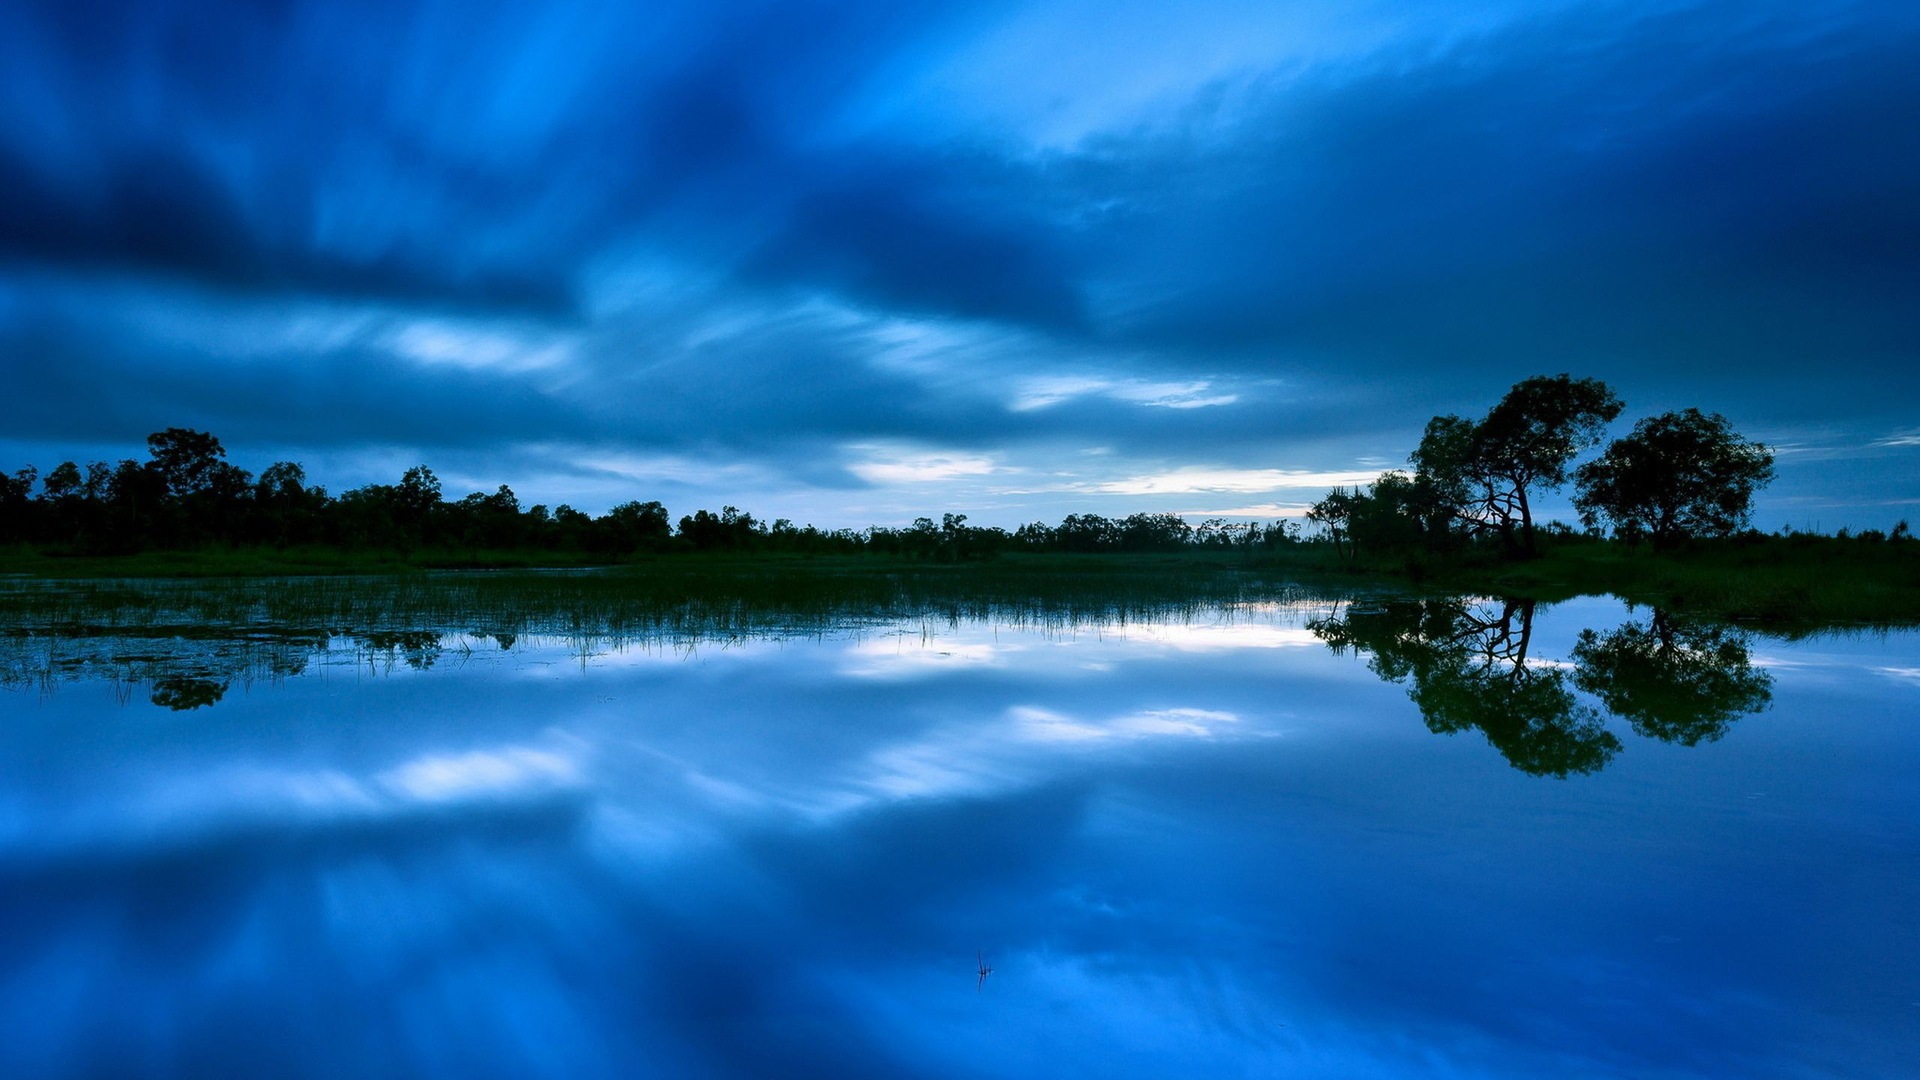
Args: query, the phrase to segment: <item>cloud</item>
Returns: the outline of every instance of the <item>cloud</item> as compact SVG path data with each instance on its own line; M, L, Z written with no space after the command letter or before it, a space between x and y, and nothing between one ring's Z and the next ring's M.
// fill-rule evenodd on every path
M1211 379L1180 382L1150 382L1137 379L1120 379L1083 375L1036 376L1024 381L1009 407L1016 412L1047 408L1073 399L1094 395L1144 406L1180 409L1202 408L1235 404L1241 399L1238 393L1209 393L1213 385Z
M1213 468L1201 466L1184 466L1161 473L1135 476L1093 485L1095 490L1121 495L1153 495L1216 492L1245 493L1262 493L1279 490L1324 488L1339 485L1357 485L1371 483L1379 477L1378 471L1342 472L1314 472L1294 470Z
M1269 502L1225 508L1175 511L1182 518L1237 518L1241 517L1260 518L1304 518L1310 508L1310 503L1288 503Z
M991 458L979 456L959 456L934 452L922 453L857 445L850 450L872 453L876 456L849 464L847 468L861 479L874 484L925 484L965 477L987 476L1003 471Z

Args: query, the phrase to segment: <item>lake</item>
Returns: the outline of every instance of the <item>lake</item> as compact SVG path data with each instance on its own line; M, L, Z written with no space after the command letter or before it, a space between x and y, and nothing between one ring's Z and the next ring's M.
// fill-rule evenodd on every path
M438 607L371 582L218 599L195 584L58 586L13 582L0 649L0 1076L1886 1077L1915 1075L1920 1053L1920 631L1855 631L1786 639L1588 597L1558 604L1254 591L1192 602L811 607L757 618L748 607L548 611L523 590Z

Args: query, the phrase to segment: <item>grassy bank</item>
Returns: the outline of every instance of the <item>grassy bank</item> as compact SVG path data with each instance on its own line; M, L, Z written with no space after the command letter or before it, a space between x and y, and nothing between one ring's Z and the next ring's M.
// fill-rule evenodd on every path
M1481 556L1387 560L1348 568L1361 578L1386 577L1437 590L1553 600L1579 595L1611 594L1631 602L1794 632L1840 625L1894 626L1920 624L1920 542L1889 543L1801 536L1702 542L1678 551L1657 552L1648 547L1578 540L1548 546L1538 558L1518 561Z
M240 629L303 634L387 632L431 628L514 634L694 639L753 633L821 630L860 623L902 619L953 620L974 618L1054 624L1171 619L1257 602L1336 595L1352 581L1309 590L1278 570L1178 553L1170 556L1038 556L959 564L915 563L868 557L668 557L609 568L272 577L17 579L0 588L0 624L28 632L217 634Z
M320 549L251 549L153 553L114 557L61 558L21 551L0 554L0 572L38 579L90 581L81 592L97 599L114 593L109 579L146 578L225 579L218 588L123 590L134 595L308 597L333 614L346 614L341 598L379 594L397 611L526 610L554 619L569 611L605 618L623 612L673 612L719 628L751 611L771 617L829 618L858 609L881 617L944 611L957 615L987 611L1092 612L1230 602L1303 590L1331 596L1383 589L1521 596L1549 601L1584 594L1612 594L1633 602L1793 632L1838 625L1908 625L1920 623L1920 544L1799 536L1702 543L1673 553L1598 541L1560 539L1535 559L1514 561L1488 553L1341 561L1327 545L1299 544L1256 556L1202 549L1159 555L1014 554L983 562L943 563L865 555L681 554L636 558L614 566L590 567L587 556L545 552L423 551L407 555ZM349 574L390 578L380 589L323 583ZM52 592L18 590L0 601L0 616L33 596ZM268 582L293 577L314 579L298 587ZM455 569L493 569L497 574L437 573ZM532 573L538 568L590 571L582 574Z

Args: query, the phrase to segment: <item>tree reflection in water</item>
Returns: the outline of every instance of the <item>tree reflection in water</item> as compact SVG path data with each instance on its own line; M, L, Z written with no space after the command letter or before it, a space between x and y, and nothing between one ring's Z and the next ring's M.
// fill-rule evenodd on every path
M1641 735L1690 746L1719 739L1737 718L1766 709L1771 703L1772 676L1751 666L1748 638L1736 629L1702 623L1682 623L1656 608L1648 625L1632 621L1603 635L1583 630L1573 652L1576 686L1598 698L1608 710L1626 720Z
M1432 731L1449 734L1478 728L1513 766L1531 774L1561 776L1598 771L1620 750L1619 740L1606 729L1599 711L1578 701L1564 669L1528 661L1535 603L1516 599L1490 606L1465 599L1391 602L1377 607L1351 609L1341 618L1315 621L1310 628L1339 654L1351 649L1373 654L1368 667L1385 680L1411 683L1410 694Z
M154 681L149 697L153 704L176 711L185 711L213 705L220 701L229 687L228 681L181 676L164 678Z
M1598 772L1623 748L1618 738L1606 729L1600 709L1583 703L1573 690L1585 691L1643 736L1690 745L1719 738L1738 717L1766 708L1771 699L1771 676L1752 667L1746 635L1728 627L1682 622L1656 610L1649 625L1634 620L1604 634L1584 630L1572 654L1572 668L1529 657L1535 604L1528 600L1426 599L1349 608L1342 616L1314 621L1310 628L1338 654L1351 649L1371 654L1368 667L1383 679L1410 684L1409 694L1432 731L1451 734L1477 728L1518 769L1534 775L1565 776Z

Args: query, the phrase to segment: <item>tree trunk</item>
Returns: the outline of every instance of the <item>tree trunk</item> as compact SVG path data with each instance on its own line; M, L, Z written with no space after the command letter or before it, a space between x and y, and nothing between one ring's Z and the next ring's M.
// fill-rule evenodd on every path
M1531 557L1537 553L1534 525L1531 519L1530 506L1525 485L1517 483L1515 487L1522 520L1522 532L1526 554Z

